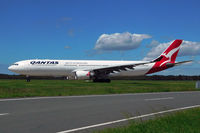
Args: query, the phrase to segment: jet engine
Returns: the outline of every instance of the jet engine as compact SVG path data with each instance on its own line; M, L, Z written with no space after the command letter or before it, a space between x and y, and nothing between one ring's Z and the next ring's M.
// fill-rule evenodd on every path
M87 71L76 71L75 74L76 78L79 79L92 79L90 78L94 75L93 72Z

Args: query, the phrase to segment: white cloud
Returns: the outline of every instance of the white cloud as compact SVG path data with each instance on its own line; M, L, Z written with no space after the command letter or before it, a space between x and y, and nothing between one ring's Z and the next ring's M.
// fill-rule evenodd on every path
M121 51L129 50L134 49L140 46L141 42L145 39L151 38L151 36L146 34L132 34L128 32L124 32L124 33L105 34L102 34L98 39L95 45L95 50L110 51L114 50Z
M181 46L178 56L193 56L200 55L200 42L184 41L183 42L181 45ZM173 41L171 41L166 43L161 43L158 45L154 47L147 53L146 58L145 56L143 60L151 60L159 56Z
M155 47L161 43L157 42L159 41L153 40L152 41L149 45L146 46L148 47L152 47L150 48Z
M183 41L183 43L181 47L179 56L193 56L200 55L200 42L185 41Z

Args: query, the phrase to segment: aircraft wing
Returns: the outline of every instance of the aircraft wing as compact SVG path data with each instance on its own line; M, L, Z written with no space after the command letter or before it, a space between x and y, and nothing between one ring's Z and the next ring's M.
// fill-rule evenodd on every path
M123 71L132 70L130 69L134 70L134 67L147 64L153 63L155 61L150 61L146 62L133 64L119 65L116 66L102 67L90 70L88 71L92 71L97 74L101 74L106 75L112 73L117 73L121 71ZM189 63L193 61L192 60L188 60L188 61L177 62L173 64L173 66L177 66L185 63Z
M129 68L129 70L132 69L133 71L134 67L141 65L143 65L147 64L152 63L152 61L148 61L148 62L139 63L133 64L120 65L114 66L105 67L93 69L89 71L93 71L94 73L103 74L107 75L107 74L120 72L121 71L127 71Z

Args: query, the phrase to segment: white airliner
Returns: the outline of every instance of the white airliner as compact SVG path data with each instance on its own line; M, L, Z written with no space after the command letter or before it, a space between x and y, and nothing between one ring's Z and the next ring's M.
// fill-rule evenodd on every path
M75 79L90 79L94 81L92 82L110 82L110 76L136 76L149 74L164 70L172 67L178 65L189 62L192 62L190 61L175 62L176 57L179 51L182 40L175 40L159 57L154 60L150 61L108 61L86 60L58 60L40 59L26 60L17 62L11 65L8 69L13 72L23 75L26 75L27 79L27 81L30 81L30 76L47 76L62 77L73 76L77 78Z

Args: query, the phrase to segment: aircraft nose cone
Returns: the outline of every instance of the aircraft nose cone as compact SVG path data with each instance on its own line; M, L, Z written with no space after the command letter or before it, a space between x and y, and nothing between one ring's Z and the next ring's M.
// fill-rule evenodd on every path
M14 70L13 66L9 66L8 69L8 70L13 71Z

